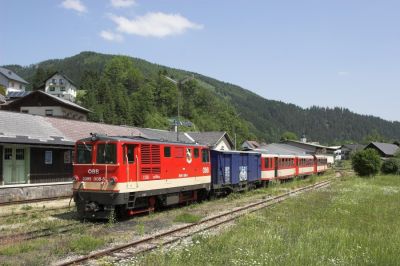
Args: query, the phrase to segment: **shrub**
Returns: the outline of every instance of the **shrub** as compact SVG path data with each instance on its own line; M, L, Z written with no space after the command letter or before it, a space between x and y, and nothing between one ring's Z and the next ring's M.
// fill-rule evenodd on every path
M385 174L395 174L399 173L400 165L399 159L391 158L383 162L381 169L381 171Z
M355 153L352 157L352 166L354 170L358 175L363 176L368 176L375 175L379 172L381 165L381 160L379 155L377 151L373 149L368 149L360 151L359 151Z

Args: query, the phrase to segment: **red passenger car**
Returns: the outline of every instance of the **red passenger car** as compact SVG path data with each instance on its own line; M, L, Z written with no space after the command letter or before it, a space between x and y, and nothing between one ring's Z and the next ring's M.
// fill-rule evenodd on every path
M76 143L75 152L73 193L79 215L83 218L108 218L113 211L120 215L133 214L154 209L156 205L166 206L194 200L206 197L210 189L211 173L208 147L202 145L153 141L140 138L118 137L98 136L94 134L91 138L83 139Z

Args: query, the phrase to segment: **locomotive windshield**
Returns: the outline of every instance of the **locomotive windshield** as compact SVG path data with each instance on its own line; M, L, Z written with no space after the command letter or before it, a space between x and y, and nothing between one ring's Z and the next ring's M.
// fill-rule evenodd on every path
M107 144L98 144L97 146L97 150L96 163L101 164L115 164L116 162L116 144L109 144L105 143Z
M92 145L90 144L78 144L77 147L77 163L80 164L87 164L92 163Z

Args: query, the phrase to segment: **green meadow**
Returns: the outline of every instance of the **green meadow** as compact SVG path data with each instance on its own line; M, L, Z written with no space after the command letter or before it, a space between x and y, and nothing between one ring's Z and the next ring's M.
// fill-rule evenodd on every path
M294 197L272 207L247 216L241 219L234 225L217 235L201 235L194 237L191 243L174 250L161 248L154 252L134 260L131 264L150 265L400 265L400 177L388 175L364 179L356 177L343 178L335 182L331 187Z

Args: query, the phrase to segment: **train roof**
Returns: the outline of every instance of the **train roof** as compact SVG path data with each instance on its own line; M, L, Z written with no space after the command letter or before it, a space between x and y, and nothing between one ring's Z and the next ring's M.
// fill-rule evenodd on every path
M165 141L157 139L151 139L138 136L112 136L102 135L92 134L92 136L90 137L77 140L77 142L108 141L115 141L119 142L123 141L128 142L138 142L149 143L166 144L175 145L190 146L205 147L209 148L207 146L195 143L180 142L176 141L177 142L169 141Z
M272 144L263 145L254 151L258 151L264 154L272 154L278 156L305 156L310 155L303 149L285 144L281 143L270 143Z

